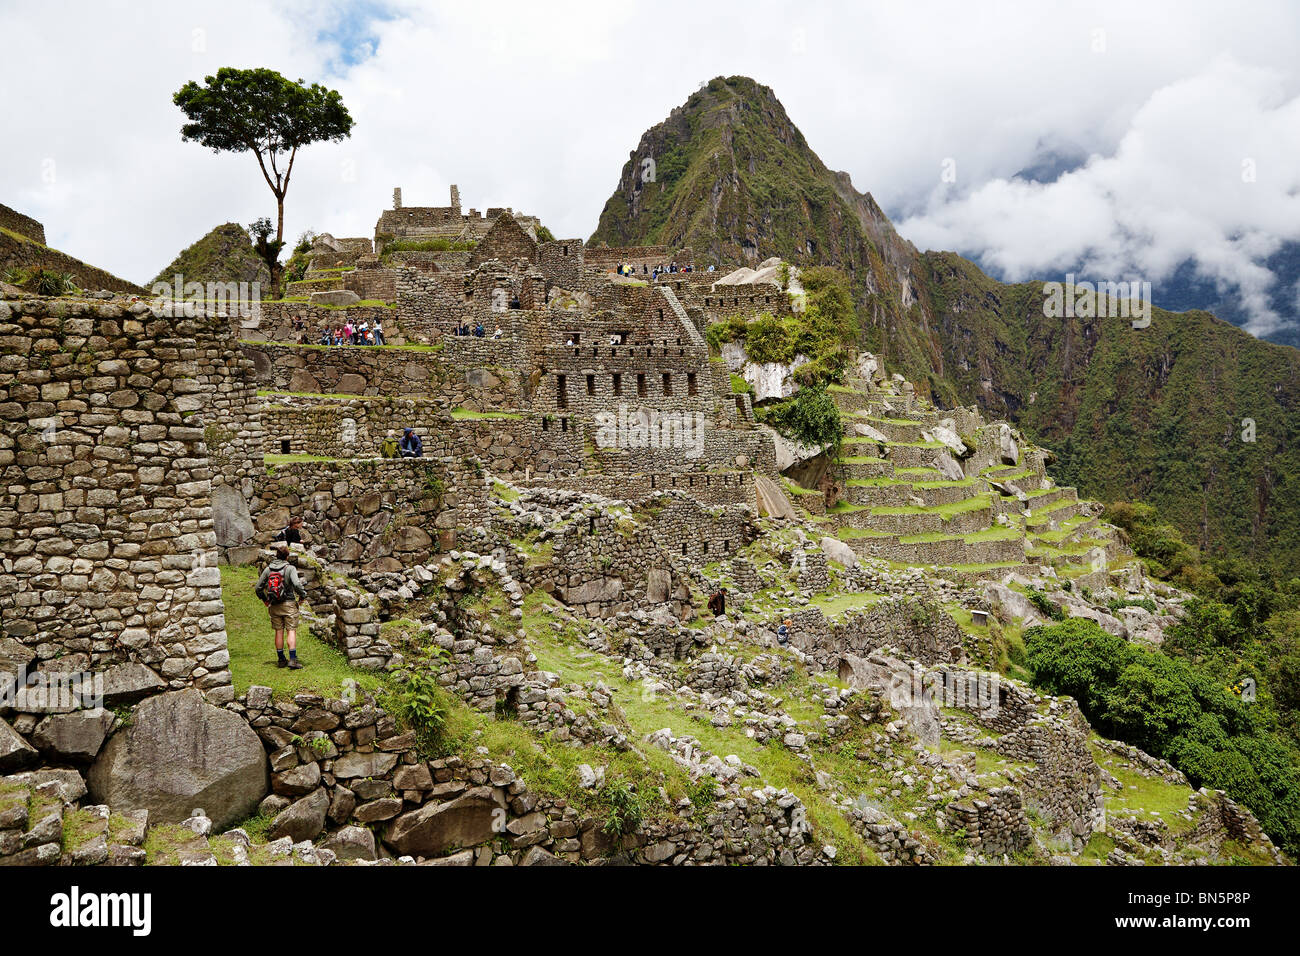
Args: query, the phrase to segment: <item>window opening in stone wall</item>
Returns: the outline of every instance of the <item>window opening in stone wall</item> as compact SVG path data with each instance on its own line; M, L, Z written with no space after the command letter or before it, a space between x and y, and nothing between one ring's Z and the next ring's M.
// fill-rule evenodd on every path
M595 374L586 374L586 390L588 395L595 395Z
M662 376L663 382L663 394L666 396L672 396L672 390L671 373L664 372Z
M556 375L557 405L558 408L567 408L567 396L566 375Z
M696 373L692 372L687 372L687 386L688 394L693 396L698 394L697 390Z
M614 396L622 396L623 393L622 388L621 373L612 373L612 388Z
M638 397L647 397L647 387L644 373L637 373L637 389Z

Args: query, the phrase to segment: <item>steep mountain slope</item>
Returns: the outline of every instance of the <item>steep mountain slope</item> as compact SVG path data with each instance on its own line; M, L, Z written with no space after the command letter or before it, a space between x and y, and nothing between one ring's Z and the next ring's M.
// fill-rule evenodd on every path
M226 223L217 227L184 250L154 278L153 283L172 283L177 274L183 275L183 282L261 282L269 294L270 286L270 275L265 263L257 257L246 230L237 223Z
M657 243L692 246L697 265L753 265L774 255L800 265L830 264L849 272L864 327L862 344L917 380L918 387L948 404L958 397L943 377L937 338L930 330L930 312L918 298L918 277L924 275L917 250L899 236L871 195L857 192L847 173L830 171L808 145L770 89L746 77L716 78L658 125L647 131L624 167L616 191L607 202L590 242L614 245Z
M1106 500L1140 498L1158 505L1181 530L1211 553L1240 555L1281 568L1300 547L1300 450L1300 351L1263 342L1203 311L1177 314L1155 310L1150 327L1134 330L1127 319L1046 318L1041 284L1004 285L990 278L972 263L952 253L919 253L897 233L869 194L857 193L846 174L831 172L809 147L771 91L746 77L716 78L640 139L591 239L614 245L646 242L691 245L699 262L732 265L779 255L797 263L836 265L851 274L864 347L875 351L942 406L976 403L989 414L1007 417L1058 454L1057 477L1078 485L1081 494ZM1255 421L1255 442L1243 441L1244 418ZM654 159L654 181L643 181L644 159Z

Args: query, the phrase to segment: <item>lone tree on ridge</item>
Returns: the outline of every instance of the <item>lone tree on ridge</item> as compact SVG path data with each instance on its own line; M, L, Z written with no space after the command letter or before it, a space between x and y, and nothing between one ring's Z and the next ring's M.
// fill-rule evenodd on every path
M277 203L277 224L272 271L273 294L278 298L281 272L277 255L283 246L284 202L298 149L313 142L326 141L339 142L350 135L354 123L338 92L319 85L290 81L276 71L264 68L242 69L223 67L213 76L206 77L202 86L191 80L174 94L173 101L190 120L181 127L182 140L197 142L218 152L252 151Z

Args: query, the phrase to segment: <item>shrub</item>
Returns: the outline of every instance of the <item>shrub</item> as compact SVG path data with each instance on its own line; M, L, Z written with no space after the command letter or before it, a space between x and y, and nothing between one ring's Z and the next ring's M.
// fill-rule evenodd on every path
M777 430L806 444L829 446L833 457L838 459L844 436L844 427L838 407L824 386L815 386L801 389L793 399L771 408L766 416Z

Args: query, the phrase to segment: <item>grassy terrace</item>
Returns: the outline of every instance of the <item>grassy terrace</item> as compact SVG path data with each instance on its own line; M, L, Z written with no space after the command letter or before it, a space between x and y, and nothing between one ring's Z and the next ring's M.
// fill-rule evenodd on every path
M967 487L973 486L980 480L974 476L956 480L940 479L920 481L911 481L888 476L878 476L870 478L848 480L847 485L851 487L872 487L901 486L918 488Z
M480 412L462 408L457 408L451 411L451 417L456 420L521 420L525 417L522 413L502 412Z
M938 532L907 536L899 538L900 543L907 544L930 543L942 541L962 541L970 544L993 541L1016 540L1022 538L1019 529L1007 527L995 526L969 535L948 535Z
M303 462L331 462L344 460L343 459L305 454L263 454L264 464L268 467L273 467L279 465Z
M976 495L956 502L931 507L910 505L906 506L879 506L871 509L871 515L912 515L933 514L946 517L990 508L992 503L990 495Z

